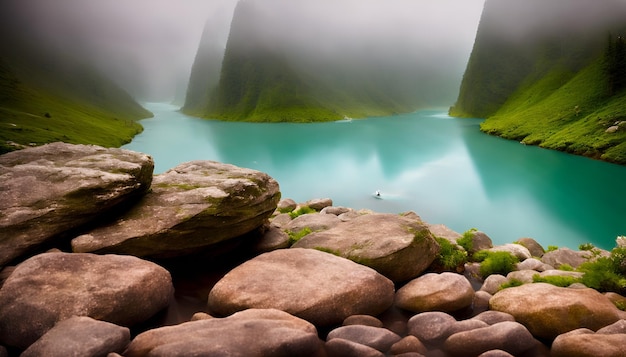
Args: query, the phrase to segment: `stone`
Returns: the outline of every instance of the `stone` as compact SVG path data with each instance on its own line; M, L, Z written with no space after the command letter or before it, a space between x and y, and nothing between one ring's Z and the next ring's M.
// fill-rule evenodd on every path
M503 350L492 350L483 353L478 356L479 357L516 357Z
M491 299L492 295L484 291L477 291L475 294L474 300L472 308L473 308L473 313L475 314L479 314L488 310L489 310L489 300Z
M262 253L272 251L278 249L288 248L290 245L290 239L288 234L282 230L274 226L270 226L263 234L260 239L256 242L255 246L255 250Z
M534 270L519 270L517 271L513 271L509 273L508 273L506 277L509 282L515 280L521 282L525 284L529 283L533 283L533 280L535 275L539 276L539 272L538 272Z
M471 318L477 320L483 321L489 325L492 325L496 323L508 321L515 322L515 318L510 314L498 311L494 311L490 310L491 311L485 311Z
M271 309L251 309L237 313L225 318L217 318L193 321L171 326L157 328L141 333L134 338L124 353L124 357L152 356L156 357L197 356L247 356L251 357L276 356L322 356L323 342L319 339L316 328L308 322L282 311Z
M395 305L403 309L415 312L438 311L447 312L451 313L471 306L474 298L474 291L470 283L464 276L458 274L447 272L439 274L429 273L411 281L399 289L396 294Z
M428 353L427 347L416 337L412 335L408 335L390 347L390 353L393 355L400 355L406 353L418 353L424 355Z
M616 125L608 127L605 131L607 133L614 133L618 131L620 127Z
M595 333L602 334L626 334L626 320L622 319L610 325L604 327L596 331L598 332Z
M619 357L624 356L624 351L626 351L626 334L605 334L591 333L588 331L579 332L573 330L572 332L563 334L556 337L552 345L551 352L551 356L558 357L593 357L597 356L610 357Z
M487 277L484 282L480 290L488 293L492 295L499 291L501 285L507 283L508 279L504 276L499 274L492 274Z
M349 326L343 326L335 329L330 332L327 337L327 341L337 338L347 340L368 346L384 353L390 349L392 345L401 340L400 336L384 328L358 325L353 325Z
M306 228L310 229L312 232L319 231L324 231L334 227L341 223L341 221L336 215L326 214L313 213L309 214L304 214L297 217L290 222L284 226L285 230L290 231L296 233Z
M469 256L481 250L487 250L493 247L493 243L490 237L485 233L481 231L475 230L470 231L472 239L472 248L468 252Z
M19 357L58 356L82 356L105 357L112 352L122 353L126 347L130 342L130 333L129 329L125 327L121 327L111 323L95 320L89 317L83 317L74 316L58 323L38 340L24 351Z
M332 199L328 198L322 198L320 199L314 199L307 201L304 205L317 211L320 211L325 208L333 205L333 203Z
M418 219L394 214L366 214L340 224L326 231L311 233L300 240L292 247L307 248L319 248L327 250L354 261L372 268L395 282L407 281L418 276L428 268L436 257L440 249L427 227Z
M96 229L72 240L72 247L75 252L113 253L155 258L167 258L186 255L220 242L240 236L262 226L275 210L280 196L278 183L267 174L257 171L211 161L192 161L178 166L154 177L151 191L132 209L117 220L108 225Z
M348 317L343 321L342 326L356 325L360 325L376 327L383 327L383 323L377 318L373 316L367 315L353 315Z
M381 352L371 347L351 341L338 338L327 341L325 345L328 357L383 357L386 355Z
M531 258L525 260L521 262L516 265L517 270L534 270L538 272L542 272L542 271L554 269L555 268L551 266L546 264L535 258Z
M607 298L613 302L613 304L624 309L626 308L626 297L623 296L619 294L612 292L608 292L604 294Z
M81 253L43 253L20 263L0 290L0 344L22 348L26 348L42 336L58 322L75 315L89 317L123 326L132 326L145 321L167 306L173 293L173 288L170 273L158 265L132 256L100 255Z
M446 332L448 335L452 335L456 333L472 330L489 326L487 323L477 319L469 319L467 320L458 321L449 328Z
M408 330L408 334L417 337L421 342L433 344L437 342L441 342L449 336L448 332L453 325L457 322L455 318L443 312L425 312L416 315L410 318L407 323Z
M533 257L541 258L545 252L545 250L542 246L542 245L532 238L524 237L526 238L520 238L515 242L527 248L531 254L532 258Z
M585 258L586 252L574 251L568 248L560 248L555 250L547 252L542 256L541 261L547 264L552 266L557 269L562 265L566 264L574 268L580 267L579 266L588 260Z
M447 239L455 244L456 244L457 239L461 238L462 234L459 233L442 224L428 224L428 227L433 236Z
M103 147L60 143L54 143L12 152L0 156L0 233L0 267L35 249L44 243L71 230L78 229L97 221L108 214L143 195L149 189L154 165L152 158L148 155L120 149L108 149Z
M529 331L520 323L507 321L498 323L485 327L457 333L450 335L444 343L444 350L452 356L470 357L479 355L485 352L498 349L505 351L515 356L520 355L534 346L535 340Z
M394 286L392 282L372 269L340 257L313 249L292 248L279 250L260 255L233 269L217 282L209 293L208 304L211 311L217 314L226 315L249 308L273 308L282 310L311 322L318 326L339 325L349 316L357 314L378 315L393 304Z
M596 330L611 324L619 320L620 312L611 302L608 298L593 289L575 289L563 288L544 283L534 283L505 289L495 294L490 301L491 310L506 312L514 316L516 320L526 326L533 335L541 339L551 340L559 335L581 327Z
M584 273L580 272L572 271L559 270L555 269L549 269L551 270L546 270L540 273L539 274L540 277L559 276L567 277L571 277L579 279L583 277Z
M288 213L283 213L285 214L280 214L276 216L274 216L271 220L271 226L279 228L282 228L288 224L292 221L292 219Z
M523 261L527 259L531 258L531 253L527 248L522 245L518 244L506 244L490 248L489 251L494 252L507 252L516 257L519 261Z
M347 213L355 211L351 208L343 207L329 206L324 208L319 212L322 214L331 214L337 216Z
M297 205L297 204L293 199L287 198L279 201L277 205L277 210L282 213L289 212L290 212L296 209Z

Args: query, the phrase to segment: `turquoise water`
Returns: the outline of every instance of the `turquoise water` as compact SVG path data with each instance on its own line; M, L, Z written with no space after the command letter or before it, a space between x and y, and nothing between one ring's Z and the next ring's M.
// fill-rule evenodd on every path
M149 153L155 160L155 172L160 173L183 162L193 160L215 160L267 172L280 183L282 195L300 202L313 198L331 197L336 205L396 213L412 210L431 223L442 223L459 232L475 227L487 233L496 244L510 243L521 237L532 237L544 245L566 246L576 250L581 243L591 243L606 249L614 248L616 235L626 235L626 167L534 147L486 135L479 131L480 119L464 119L450 118L442 111L424 111L398 116L316 124L271 124L237 123L204 120L186 116L177 111L177 107L167 104L150 103L145 106L156 116L141 122L145 130L124 148ZM382 199L375 199L373 192L381 190Z

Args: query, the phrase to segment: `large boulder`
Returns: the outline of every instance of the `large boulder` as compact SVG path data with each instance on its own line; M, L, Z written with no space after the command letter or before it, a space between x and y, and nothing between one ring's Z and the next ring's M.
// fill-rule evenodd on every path
M594 331L611 324L620 319L620 312L607 297L593 289L579 289L563 288L543 283L535 283L504 289L494 295L491 299L489 304L491 310L506 312L514 316L516 320L526 326L533 335L539 338L550 340L563 333L580 328L588 328Z
M193 321L173 326L162 327L144 332L135 337L124 354L125 357L134 357L149 356L153 357L200 356L244 356L248 357L279 356L289 357L294 356L323 356L323 342L319 339L316 328L308 322L281 311L270 309L252 309L236 313L226 318L217 318Z
M25 351L19 357L60 356L80 356L105 357L110 353L122 353L130 342L130 332L128 328L82 316L83 317L74 316L58 323Z
M370 268L355 263L349 260L327 253L312 249L291 248L278 250L260 255L233 269L217 282L209 294L208 303L211 311L223 315L227 315L250 308L273 308L285 311L320 326L339 324L349 316L357 314L377 315L393 304L394 286L391 281Z
M58 322L73 316L86 316L124 326L132 326L146 320L167 306L173 292L171 277L168 271L155 264L135 257L127 256L62 253L44 253L31 258L19 264L0 290L0 344L22 348L26 348L42 336Z
M558 269L562 265L568 265L574 268L578 267L583 263L587 261L590 254L584 251L574 251L568 248L563 247L565 248L561 248L547 252L541 257L541 261L546 264Z
M405 216L393 214L366 214L345 222L325 231L312 233L299 240L293 247L324 249L374 269L395 282L407 281L418 276L429 267L436 257L440 248L428 229L417 216Z
M439 274L431 273L423 275L411 281L397 291L395 299L395 305L406 310L420 313L430 311L454 312L471 306L475 293L469 281L462 275L446 272Z
M47 241L65 232L90 223L122 204L144 194L150 187L154 165L152 158L147 155L120 149L109 149L96 146L76 145L61 143L54 143L0 155L0 247L0 266L3 266Z
M558 336L553 342L551 352L551 356L558 357L593 357L597 356L610 357L623 357L626 350L626 334L607 334L595 333L587 329L578 329Z
M128 254L142 257L165 258L184 255L225 240L240 236L261 226L274 211L280 198L279 185L274 179L262 172L211 161L194 161L185 163L154 177L151 191L131 210L110 225L99 228L72 240L72 247L75 252L86 252Z

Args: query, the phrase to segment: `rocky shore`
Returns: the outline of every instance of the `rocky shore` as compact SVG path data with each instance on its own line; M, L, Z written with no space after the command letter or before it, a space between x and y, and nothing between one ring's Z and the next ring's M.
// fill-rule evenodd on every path
M117 149L56 143L0 155L0 356L442 356L623 356L626 346L626 296L589 288L577 281L565 287L539 282L552 277L579 279L587 273L577 267L612 256L610 252L592 249L545 248L529 237L512 244L494 246L488 235L475 229L461 234L444 226L424 222L416 213L390 214L334 206L330 198L298 203L280 197L279 184L265 173L211 161L188 162L153 177L153 161L148 155ZM488 261L465 259L451 264L445 259L451 252L463 258L501 252L516 262L508 272L485 274Z

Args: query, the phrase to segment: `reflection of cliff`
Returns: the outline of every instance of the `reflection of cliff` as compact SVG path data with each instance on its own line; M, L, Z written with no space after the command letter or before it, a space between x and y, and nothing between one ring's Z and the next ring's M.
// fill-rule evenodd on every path
M373 37L356 30L355 26L372 26L366 23L346 28L346 23L352 23L351 14L345 14L345 18L336 16L319 17L326 11L332 11L330 2L309 3L305 4L286 0L256 1L240 1L235 11L218 81L208 96L206 89L214 83L215 78L206 74L210 63L212 73L217 62L214 54L207 53L206 48L200 47L192 75L185 112L196 115L231 120L260 121L325 121L353 117L385 115L412 111L423 105L449 105L449 93L456 92L448 73L455 70L425 63L435 61L432 57L438 56L439 63L448 61L445 54L419 51L413 43L400 41L395 33ZM201 77L202 86L197 85L198 81L195 77Z

